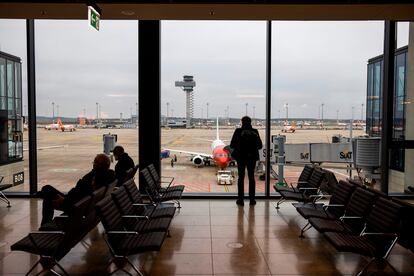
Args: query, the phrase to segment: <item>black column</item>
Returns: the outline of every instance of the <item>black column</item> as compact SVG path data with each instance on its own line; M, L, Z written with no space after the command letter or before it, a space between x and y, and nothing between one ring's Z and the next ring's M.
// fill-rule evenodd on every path
M382 120L381 143L381 191L388 194L389 180L389 166L390 148L392 140L393 120L393 109L394 75L394 55L396 43L396 25L395 21L385 21L384 36L384 52L383 75L383 80L382 85L383 89L382 94Z
M138 73L139 89L138 93L139 105L139 158L140 170L151 164L153 164L159 173L160 171L160 105L160 21L139 21L138 33ZM140 191L145 192L145 181L140 174Z
M36 122L36 100L35 57L35 24L33 19L27 19L26 22L27 55L27 70L28 92L28 129L29 135L28 139L29 151L29 160L30 190L30 194L33 195L37 192L37 145Z
M272 44L272 20L267 22L266 58L266 128L265 147L266 157L265 164L266 168L265 173L265 194L267 197L270 196L270 175L271 165L270 160L271 156L270 152L272 151L271 146L271 103L271 54L272 48L271 50Z

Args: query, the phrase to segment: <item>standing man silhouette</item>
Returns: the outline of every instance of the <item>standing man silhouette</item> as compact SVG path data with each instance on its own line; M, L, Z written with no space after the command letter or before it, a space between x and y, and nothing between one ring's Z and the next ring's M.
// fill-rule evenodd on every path
M251 122L251 118L245 115L241 120L241 128L236 129L233 135L230 146L233 150L232 155L237 162L238 172L238 198L236 202L239 206L244 206L244 185L245 169L247 168L249 183L249 193L250 205L256 205L255 196L255 183L254 172L256 163L259 159L259 155L258 150L262 148L262 143L257 129L252 128Z

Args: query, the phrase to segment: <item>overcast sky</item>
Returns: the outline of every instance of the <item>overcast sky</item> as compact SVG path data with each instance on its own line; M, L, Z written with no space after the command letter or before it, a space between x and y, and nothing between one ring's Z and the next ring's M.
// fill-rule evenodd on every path
M285 103L289 105L289 117L320 117L320 105L324 103L324 118L336 118L338 109L340 118L350 118L353 105L355 109L355 118L361 118L361 104L366 102L366 70L367 60L383 53L383 22L375 21L349 22L319 22L277 21L273 23L272 60L272 117L286 116ZM36 21L36 45L37 109L38 115L52 116L52 102L55 102L55 115L59 104L59 116L78 116L86 112L88 117L96 117L96 102L100 104L103 117L119 117L122 111L124 118L136 113L138 60L137 47L138 26L136 21L103 21L99 32L92 30L85 21ZM162 27L161 102L162 114L165 115L168 101L170 115L185 117L185 94L173 84L184 75L193 75L196 82L194 117L206 117L206 104L209 103L209 117L224 116L228 105L231 118L245 115L248 102L248 115L265 118L265 97L266 21L162 21ZM0 51L20 56L26 66L25 20L0 20ZM408 24L400 23L398 46L406 45L408 40ZM27 92L25 68L23 74L23 93Z

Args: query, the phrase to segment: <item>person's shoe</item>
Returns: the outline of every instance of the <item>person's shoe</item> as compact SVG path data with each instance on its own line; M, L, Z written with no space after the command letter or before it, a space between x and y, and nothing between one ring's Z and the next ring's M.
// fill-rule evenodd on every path
M256 205L256 200L252 199L254 200L250 200L250 205Z
M236 202L236 204L240 206L244 206L244 200L238 199Z

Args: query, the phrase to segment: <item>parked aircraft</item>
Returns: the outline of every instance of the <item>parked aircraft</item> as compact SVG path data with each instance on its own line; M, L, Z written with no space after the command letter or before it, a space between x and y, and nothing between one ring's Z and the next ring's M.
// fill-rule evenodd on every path
M68 131L72 132L76 130L76 127L75 126L70 124L64 125L60 119L59 118L57 122L59 126L59 127L62 132L67 131Z
M44 129L45 128L47 130L57 130L59 129L59 125L54 123L48 125L45 125Z
M287 133L288 132L294 133L296 129L296 124L291 124L287 121L286 120L283 124L282 131L283 132Z
M45 129L48 130L61 130L62 132L67 131L68 131L72 132L76 130L76 128L75 126L70 124L64 125L60 119L59 118L56 124L50 124L45 126Z
M337 126L340 127L344 128L348 126L350 124L348 123L339 122L339 120L337 120L337 121Z
M219 138L219 133L218 118L217 121L216 139L212 141L211 146L212 154L188 151L176 149L163 149L172 152L176 152L182 154L186 154L190 156L192 161L194 165L198 167L209 164L213 161L220 169L224 169L229 166L229 165L232 160L229 147Z

